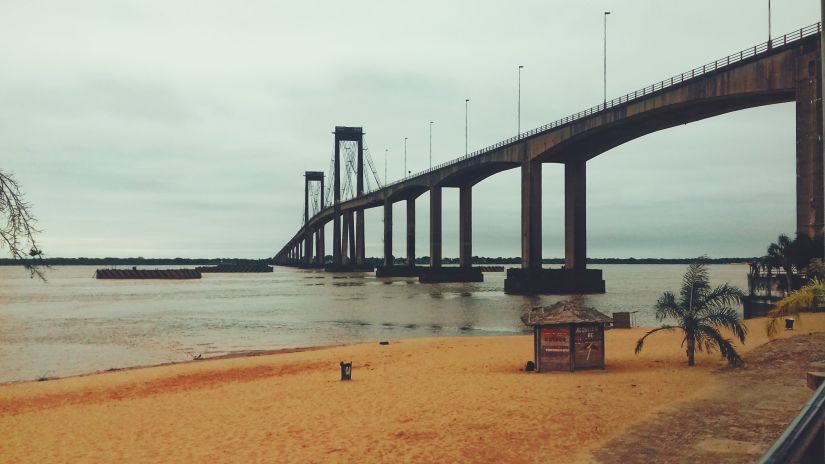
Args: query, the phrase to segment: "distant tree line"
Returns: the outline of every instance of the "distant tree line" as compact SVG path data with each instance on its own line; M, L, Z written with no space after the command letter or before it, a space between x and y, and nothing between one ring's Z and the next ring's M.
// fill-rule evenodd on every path
M697 258L587 258L587 264L689 264L697 262ZM486 257L472 256L472 264L489 265L497 264L502 265L510 264L518 266L522 262L520 257ZM701 257L699 262L706 264L732 264L753 262L759 258L753 257L737 257L713 258ZM365 258L365 262L374 266L383 266L383 258L372 258ZM545 264L564 264L564 258L548 258L541 260ZM428 265L430 259L429 255L416 258L416 265ZM442 258L443 264L454 265L459 264L459 258ZM407 265L406 258L394 258L394 265ZM326 262L332 262L332 255L326 255Z
M120 258L116 257L94 258L83 257L73 258L50 258L35 259L38 265L56 266L79 265L205 265L230 264L249 264L272 263L272 258L254 259L228 258L156 258L130 257ZM689 264L696 261L696 258L588 258L588 264ZM506 264L517 265L521 264L521 257L485 257L473 256L472 262L479 265ZM752 262L758 258L703 258L703 263L710 264L726 264ZM27 265L29 260L21 259L0 258L0 265ZM366 263L375 266L383 266L383 258L370 257L365 259ZM564 258L550 258L542 260L544 264L564 264ZM416 259L416 265L429 265L430 256L423 256ZM459 265L459 258L442 258L443 263L449 265ZM406 265L406 258L396 258L393 262L397 265ZM332 262L332 255L326 255L326 262Z
M80 258L43 258L36 261L39 265L61 266L70 265L206 265L229 264L250 264L271 263L271 258L261 259L217 258L152 258L136 257L118 258L114 257L96 258L78 257ZM0 258L0 265L23 265L27 264L27 260Z

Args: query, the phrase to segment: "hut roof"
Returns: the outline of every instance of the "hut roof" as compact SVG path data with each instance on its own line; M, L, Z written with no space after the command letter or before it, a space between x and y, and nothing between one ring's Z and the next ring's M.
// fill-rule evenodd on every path
M526 313L521 316L521 320L527 325L531 326L538 325L563 324L572 323L603 323L612 322L611 318L592 308L584 307L578 300L566 300L554 304L548 307L537 307Z

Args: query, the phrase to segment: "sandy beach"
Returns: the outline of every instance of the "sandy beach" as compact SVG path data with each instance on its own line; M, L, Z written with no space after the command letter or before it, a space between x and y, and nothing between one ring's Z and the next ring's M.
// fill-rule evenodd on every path
M652 335L641 355L633 355L635 341L646 329L609 330L606 334L606 370L569 373L526 374L521 369L532 356L532 336L391 340L387 347L374 343L260 356L202 361L0 386L0 462L9 462L595 462L594 451L635 426L712 393L721 385L716 374L727 370L717 353L697 356L697 366L688 369L677 332ZM746 321L750 331L746 345L741 347L746 364L752 351L768 342L762 319ZM795 331L780 333L780 338L825 331L825 314L804 314ZM340 382L338 362L352 360L353 381ZM799 372L799 384L804 386L804 372Z

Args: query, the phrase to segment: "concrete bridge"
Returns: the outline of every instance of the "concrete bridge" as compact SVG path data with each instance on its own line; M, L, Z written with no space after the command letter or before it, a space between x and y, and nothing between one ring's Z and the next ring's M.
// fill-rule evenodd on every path
M472 187L488 177L508 169L521 168L521 194L522 268L509 270L504 291L519 293L588 293L605 291L600 269L586 269L586 183L587 161L623 143L663 129L743 109L787 102L796 102L796 188L797 232L812 237L822 233L824 221L822 127L820 67L821 25L816 24L750 48L538 128L367 193L363 192L361 151L362 129L336 126L336 173L338 169L340 140L353 140L359 143L358 191L354 198L341 202L336 178L334 203L309 219L274 257L277 265L323 265L323 226L334 220L333 263L327 270L345 270L364 267L363 211L368 208L384 207L384 267L379 269L379 275L421 275L423 281L479 280L481 275L471 267L472 245ZM565 265L563 269L541 269L541 200L543 163L560 163L565 165ZM442 268L441 198L443 188L459 188L460 268ZM415 268L415 199L425 192L430 192L430 266L422 270ZM392 265L392 204L404 200L407 207L407 267Z

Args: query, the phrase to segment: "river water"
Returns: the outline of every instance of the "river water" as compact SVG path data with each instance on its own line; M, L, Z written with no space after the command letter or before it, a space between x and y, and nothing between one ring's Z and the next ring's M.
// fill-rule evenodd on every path
M93 266L56 267L48 272L48 283L30 279L24 269L3 265L0 269L0 382L56 377L133 366L188 360L197 355L208 357L243 351L301 347L419 337L516 334L525 332L519 316L530 307L555 303L564 297L556 296L526 297L503 294L504 273L486 273L484 283L420 284L414 278L377 279L370 274L336 274L280 267L268 274L204 274L200 280L95 280ZM609 315L615 311L637 311L638 324L655 325L653 305L664 290L677 291L686 265L602 265L608 293L585 296L585 303ZM713 284L727 282L745 289L747 265L710 265Z

